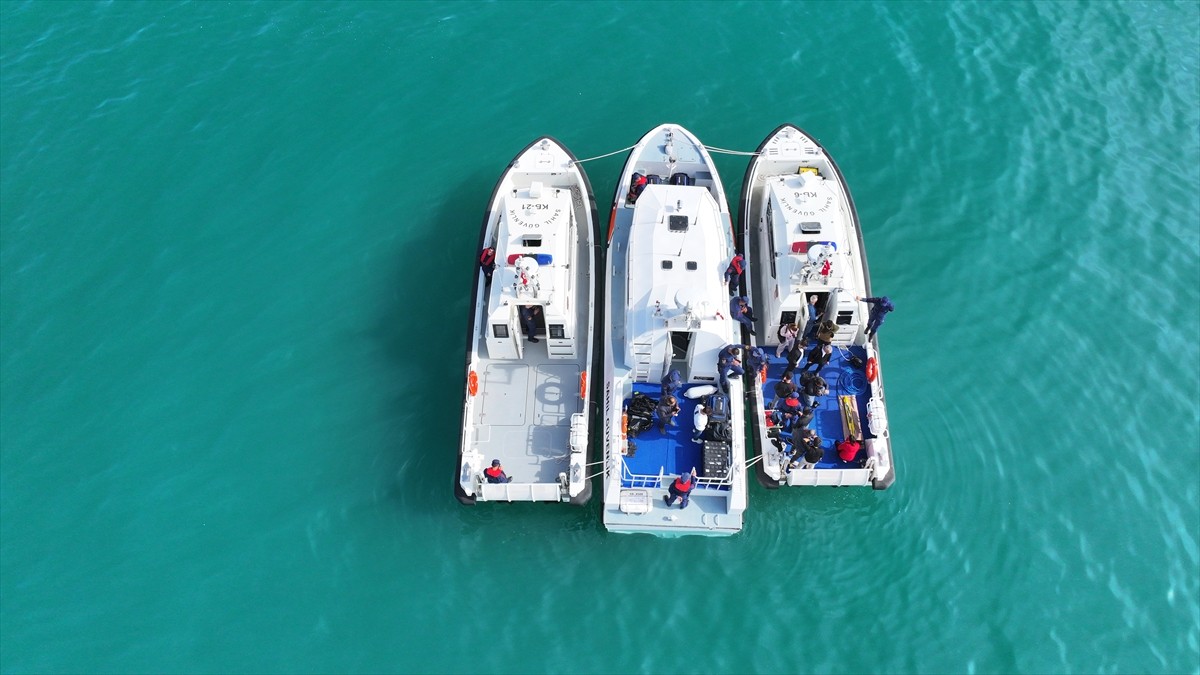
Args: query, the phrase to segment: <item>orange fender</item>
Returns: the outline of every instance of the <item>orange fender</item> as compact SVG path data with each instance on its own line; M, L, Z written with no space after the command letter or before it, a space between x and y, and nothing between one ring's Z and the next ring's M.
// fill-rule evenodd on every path
M468 380L468 391L471 396L476 396L478 389L478 377L475 371L469 371Z
M580 397L586 399L587 383L587 371L582 371L580 375Z

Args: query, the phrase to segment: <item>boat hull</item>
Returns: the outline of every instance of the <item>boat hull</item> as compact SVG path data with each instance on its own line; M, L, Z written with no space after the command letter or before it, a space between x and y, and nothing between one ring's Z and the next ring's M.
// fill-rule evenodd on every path
M610 531L665 536L733 534L741 530L746 494L743 388L740 379L729 379L729 425L734 431L731 439L693 440L693 410L710 399L686 396L687 389L708 391L719 382L715 354L737 338L727 307L729 299L721 276L734 250L732 223L720 178L706 150L691 133L675 124L652 128L631 151L617 185L610 214L604 307L609 320L604 339L604 387L601 394L604 475L603 522ZM661 400L660 378L672 368L684 371L676 424L636 431L631 425L629 407L635 394ZM687 507L666 504L672 483L685 472L696 476ZM636 194L635 174L652 178Z
M822 437L824 454L814 467L799 461L793 466L788 431L767 421L774 408L774 384L790 366L786 358L772 357L766 384L748 392L752 452L761 456L755 475L764 487L868 485L881 490L894 483L895 470L887 421L882 362L876 339L865 336L867 308L855 298L871 296L871 285L862 231L854 202L840 168L821 144L797 127L787 124L779 126L760 144L744 178L738 215L740 243L747 256L748 270L743 289L757 313L756 332L772 356L781 340L779 328L786 323L798 323L801 337L808 333L808 305L816 298L818 321L828 319L839 327L831 341L834 351L828 363L813 370L829 383L830 395L818 397L812 425ZM834 443L848 435L858 435L864 446L860 454L848 461L838 455ZM794 366L794 376L808 366L808 353ZM870 362L869 373L857 364Z
M594 408L594 374L598 372L599 353L595 345L595 326L603 320L597 303L601 280L596 265L600 234L592 189L586 175L570 151L553 138L543 136L523 149L508 165L496 184L483 217L477 251L495 250L495 268L489 279L481 264L475 267L464 374L462 429L454 482L456 499L468 506L483 501L553 501L581 505L590 499L591 487L586 475ZM498 459L508 481L491 483L484 472Z

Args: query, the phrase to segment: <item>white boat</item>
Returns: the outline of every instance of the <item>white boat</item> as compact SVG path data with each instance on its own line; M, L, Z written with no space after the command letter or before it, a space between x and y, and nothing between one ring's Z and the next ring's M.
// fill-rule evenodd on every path
M859 219L849 189L835 161L815 139L796 127L785 123L763 140L745 174L739 216L742 245L747 257L745 291L757 316L756 332L770 358L766 378L748 393L754 450L762 455L756 474L763 486L868 486L883 490L892 484L895 474L885 401L883 371L877 339L866 335L869 306L856 298L870 298L871 286ZM828 395L818 397L811 426L822 439L820 460L811 465L792 453L791 434L768 419L777 381L788 366L787 359L776 356L781 324L797 324L802 338L810 329L808 303L815 296L817 321L831 321L838 328L830 340L833 352L827 365L814 367L828 386ZM834 444L851 436L862 444L857 453L843 458ZM795 372L794 380L809 363L807 353Z
M679 125L666 124L649 131L631 151L616 189L609 227L605 311L610 320L604 347L603 420L603 522L610 531L671 536L687 534L726 535L740 531L747 499L742 381L731 378L725 425L733 430L732 438L692 442L693 409L705 399L679 397L678 425L660 433L654 421L640 434L639 419L628 410L635 393L659 399L663 374L678 369L684 382L683 391L716 390L718 352L735 341L735 324L728 312L729 296L722 275L735 250L729 208L714 163L697 138ZM691 474L693 487L687 507L665 504L669 486L684 473ZM630 188L643 177L649 179L634 200Z
M466 361L462 432L455 484L456 497L465 504L487 501L547 501L583 504L591 497L586 472L588 450L591 386L587 375L593 370L596 287L596 256L599 234L593 194L586 175L571 153L553 138L545 137L532 142L510 163L494 189L482 224L479 251L494 250L494 270L489 279L482 266L476 273ZM522 321L523 308L537 308L532 321ZM535 339L528 339L522 328L532 322ZM498 460L501 476L488 478Z

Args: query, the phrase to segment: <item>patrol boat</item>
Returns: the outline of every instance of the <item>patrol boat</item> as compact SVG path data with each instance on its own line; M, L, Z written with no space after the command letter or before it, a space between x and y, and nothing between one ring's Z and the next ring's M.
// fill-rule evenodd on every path
M747 251L746 291L757 314L756 333L762 338L769 361L763 381L749 392L749 404L753 418L751 441L762 457L755 472L764 487L797 486L869 486L884 490L894 481L894 465L886 410L883 375L877 340L865 334L869 307L856 298L871 296L871 286L859 219L849 190L838 166L820 143L795 126L786 123L776 129L761 143L745 174L739 214L743 250ZM829 393L817 398L811 426L822 440L820 459L812 467L793 451L790 429L776 428L769 405L776 395L775 386L788 365L786 355L776 357L781 325L796 324L800 330L796 340L814 333L793 377L797 385L808 360L807 354L819 340L831 343L831 359L817 369ZM841 456L834 444L849 437L861 442L855 455ZM808 307L814 297L817 326L812 325Z
M512 160L496 185L483 219L479 245L481 259L474 286L466 360L462 433L455 482L456 497L465 505L483 501L546 501L584 504L591 495L585 472L589 443L590 392L589 370L593 371L596 288L596 250L599 234L594 197L589 181L573 155L555 139L545 136L531 143ZM485 474L497 459L506 482L490 482ZM526 337L522 327L532 328L533 335ZM494 264L490 278L484 268Z
M604 308L610 322L604 346L603 419L603 522L610 531L674 536L688 534L727 535L740 531L747 499L742 381L730 379L728 397L718 394L718 353L735 340L735 323L728 313L729 297L722 275L735 250L730 214L719 176L707 151L691 133L676 124L664 124L649 131L630 152L616 189L610 219ZM655 415L645 412L662 394L661 379L672 371L679 371L683 385L677 394L680 409L675 425L660 433ZM686 472L693 487L687 507L666 504L669 486ZM715 407L705 438L693 443L693 412L701 403Z

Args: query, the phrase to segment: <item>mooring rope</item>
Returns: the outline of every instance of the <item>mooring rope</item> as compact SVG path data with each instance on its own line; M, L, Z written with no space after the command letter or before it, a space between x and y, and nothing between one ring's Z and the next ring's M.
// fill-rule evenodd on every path
M610 156L633 149L635 146L631 146L597 156L584 159L578 159L573 161L574 164L578 164L604 158Z
M711 146L702 146L710 152L724 154L746 156L756 156L760 153L752 151L749 152L724 149ZM607 153L589 158L573 160L572 164L580 164L607 157L631 150L637 146L631 146L623 148Z
M707 146L703 146L707 151L718 153L734 155L749 156L756 156L760 153L753 151L748 152L746 151L737 151L718 148L705 145Z

